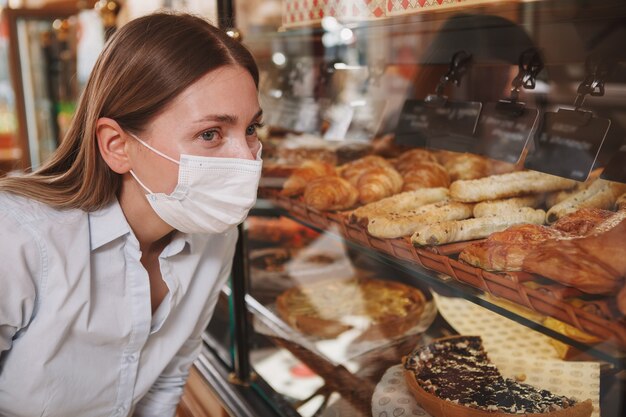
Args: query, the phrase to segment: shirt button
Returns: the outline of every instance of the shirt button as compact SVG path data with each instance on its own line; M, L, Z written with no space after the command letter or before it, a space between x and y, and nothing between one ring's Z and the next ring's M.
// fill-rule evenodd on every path
M119 406L115 411L115 415L118 416L122 416L124 413L126 409L124 406Z
M126 356L125 361L128 363L132 363L136 361L137 361L138 355L135 353L131 353Z

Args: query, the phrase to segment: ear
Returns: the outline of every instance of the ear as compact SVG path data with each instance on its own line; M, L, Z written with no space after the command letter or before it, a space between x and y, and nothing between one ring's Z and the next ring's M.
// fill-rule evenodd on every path
M96 126L96 134L99 150L102 157L108 166L115 172L119 174L123 174L129 171L131 167L127 152L127 135L115 120L103 117L98 119Z

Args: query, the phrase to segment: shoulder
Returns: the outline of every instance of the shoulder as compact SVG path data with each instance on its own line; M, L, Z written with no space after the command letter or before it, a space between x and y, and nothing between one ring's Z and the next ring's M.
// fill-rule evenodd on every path
M10 223L14 222L24 227L31 225L39 226L43 226L47 223L58 224L70 223L75 221L79 218L87 215L81 210L72 209L66 210L59 210L34 199L21 196L6 192L0 192L0 226L6 222Z

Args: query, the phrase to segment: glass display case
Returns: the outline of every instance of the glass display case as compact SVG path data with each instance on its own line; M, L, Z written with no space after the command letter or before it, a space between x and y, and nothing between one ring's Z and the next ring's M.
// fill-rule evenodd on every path
M198 363L218 392L238 408L235 415L341 416L460 415L446 410L450 402L473 412L541 413L539 396L523 407L507 408L498 394L489 405L439 393L449 388L422 379L416 368L433 365L418 353L435 352L452 336L479 336L490 360L508 382L507 396L525 384L591 405L582 415L617 416L624 415L626 338L626 162L626 51L626 7L622 1L286 1L282 5L282 25L274 31L266 25L244 30L243 42L254 54L261 70L260 93L266 127L259 132L264 142L264 172L257 206L242 228L231 286L224 290L220 308L205 335L206 347ZM450 374L453 381L464 376L463 366Z

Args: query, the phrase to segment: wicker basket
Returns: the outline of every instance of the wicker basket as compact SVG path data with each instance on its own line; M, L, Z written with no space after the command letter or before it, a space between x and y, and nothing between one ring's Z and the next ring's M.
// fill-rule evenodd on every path
M275 194L272 198L275 204L288 211L290 215L303 222L322 230L329 230L332 226L346 239L366 247L447 275L463 283L468 284L487 293L510 301L544 315L555 318L602 339L626 346L626 323L614 307L616 300L609 298L586 299L580 291L542 277L522 272L496 273L483 270L458 261L455 256L470 242L464 242L434 247L415 248L409 238L385 239L373 237L361 226L349 223L347 214L321 212L306 206L301 200L283 197Z

